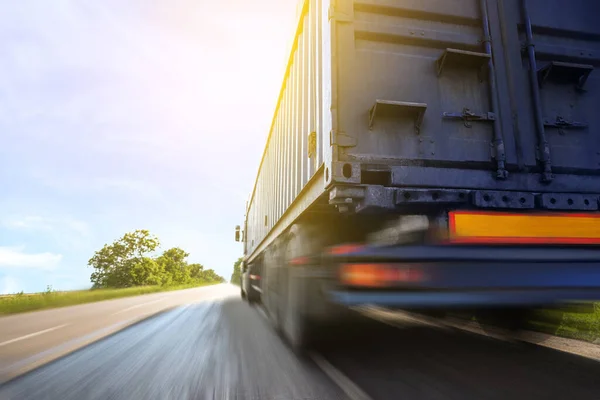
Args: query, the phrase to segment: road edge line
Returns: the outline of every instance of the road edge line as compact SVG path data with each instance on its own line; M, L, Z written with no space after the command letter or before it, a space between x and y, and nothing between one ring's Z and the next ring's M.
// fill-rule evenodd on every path
M323 357L315 353L311 353L310 357L315 363L351 400L372 400L372 398L340 371L336 368Z
M91 345L108 339L125 330L152 319L160 316L182 306L173 306L139 317L135 317L120 324L118 323L108 327L100 329L78 338L72 339L75 343L71 346L67 346L63 352L59 350L52 353L52 349L58 349L66 344L59 345L32 356L28 359L34 358L38 355L47 352L51 352L48 356L40 358L15 370L14 372L8 372L6 378L0 381L0 390L12 383L29 375L44 367L51 365L86 348ZM120 325L117 329L111 330L115 325ZM108 329L106 334L101 333L104 329ZM84 339L89 336L89 339ZM19 364L18 362L12 365Z

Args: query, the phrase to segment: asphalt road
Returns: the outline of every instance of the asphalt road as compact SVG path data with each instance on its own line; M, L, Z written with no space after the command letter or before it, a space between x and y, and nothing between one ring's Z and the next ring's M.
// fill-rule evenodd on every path
M348 379L368 393L372 399L408 399L412 400L439 399L473 400L484 399L502 400L551 399L600 399L600 362L534 344L503 341L454 329L442 330L424 326L412 325L400 328L372 321L362 329L347 335L335 345L321 350L321 355L343 372Z
M262 316L239 299L239 288L228 285L219 285L214 287L182 292L164 303L171 304L184 301L188 304L155 315L14 380L0 387L0 399L71 399L75 400L96 399L205 399L345 399L343 392L315 366L298 360L279 339ZM95 305L108 312L115 313L118 307L107 309L105 305ZM57 329L46 334L48 337L61 335ZM89 319L101 319L100 314L90 315ZM43 340L44 335L40 335L31 341ZM158 303L148 304L147 312ZM122 304L124 310L134 305ZM136 305L145 303L131 299ZM130 311L137 313L143 306ZM0 321L1 331L6 326ZM0 348L0 354L5 353L5 348Z
M227 284L174 296L185 304L155 315L0 386L0 399L285 399L346 399L349 385L360 389L367 399L598 399L600 391L600 362L530 344L514 344L451 329L438 329L416 324L392 326L367 318L354 329L340 332L338 342L316 349L314 360L298 360L273 331L261 310L240 301L238 289ZM44 335L57 336L59 329L20 342L42 340ZM0 330L5 331L4 319L0 319ZM2 356L10 345L0 347ZM130 309L140 311L144 306Z
M5 381L94 341L109 334L120 330L142 319L161 311L185 304L189 304L198 301L206 301L217 298L222 298L224 291L230 285L218 285L178 291L152 294L111 300L68 307L0 317L0 384Z

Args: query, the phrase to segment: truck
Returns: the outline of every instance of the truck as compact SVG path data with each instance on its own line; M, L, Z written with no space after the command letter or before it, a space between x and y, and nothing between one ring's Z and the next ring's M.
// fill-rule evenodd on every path
M586 0L305 0L300 3L295 34L265 149L245 212L244 225L236 227L236 239L243 242L245 283L241 293L252 301L262 303L270 320L296 350L306 350L326 330L352 322L349 310L356 306L373 305L440 316L456 312L509 327L520 327L529 310L600 300L600 74L594 70L600 63L600 3Z

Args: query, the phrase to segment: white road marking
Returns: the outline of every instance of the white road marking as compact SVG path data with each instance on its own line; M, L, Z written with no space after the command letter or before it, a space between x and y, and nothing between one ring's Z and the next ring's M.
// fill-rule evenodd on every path
M344 392L351 400L372 400L370 396L369 396L340 371L337 369L320 355L313 353L310 355L313 360L329 378L333 380Z
M33 337L46 333L62 328L70 324L64 324L54 327L50 328L40 331L36 332L26 335L0 343L0 347L13 343Z
M162 301L166 298L164 297L162 297L156 300L140 304L132 306L129 307L111 314L110 315L112 316L120 314L134 309L152 304Z

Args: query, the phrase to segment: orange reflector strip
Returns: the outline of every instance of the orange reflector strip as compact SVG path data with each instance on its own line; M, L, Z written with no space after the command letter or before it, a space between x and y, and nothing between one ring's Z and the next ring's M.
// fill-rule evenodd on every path
M600 244L600 213L581 214L556 213L552 214L520 214L464 211L454 211L449 213L449 224L450 242L459 243L547 244Z
M332 255L339 255L351 253L359 251L363 249L365 245L357 244L344 244L342 245L336 246L329 248L327 252Z
M422 281L424 277L422 271L413 267L409 267L379 264L346 264L341 267L340 272L340 278L342 283L349 286L378 287L384 287L399 283L415 282Z

